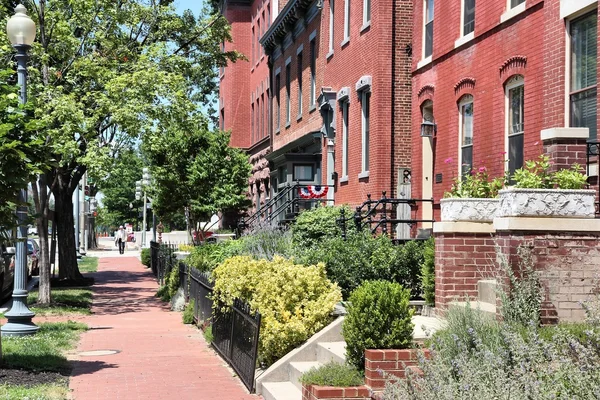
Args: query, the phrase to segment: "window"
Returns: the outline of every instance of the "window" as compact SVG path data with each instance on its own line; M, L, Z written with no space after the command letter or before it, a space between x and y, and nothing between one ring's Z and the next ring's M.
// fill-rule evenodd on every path
M460 170L461 176L468 174L472 170L473 162L473 97L469 95L464 95L459 104L460 142L460 153L459 157L460 161Z
M508 169L509 175L512 176L516 170L523 166L524 140L524 82L522 76L518 75L508 81L506 88L507 114L507 139Z
M266 26L265 19L265 13L263 9L262 16L262 23L261 28L262 26L261 33L261 39L263 35L264 37L265 27ZM260 51L263 57L265 53L264 50L264 49L259 42L260 50Z
M424 58L430 57L432 55L433 39L433 30L434 8L434 0L424 0L425 7L424 8L425 12L424 13Z
M342 139L343 143L342 154L342 177L347 178L348 174L348 148L349 148L348 144L349 138L348 138L349 106L349 102L345 100L342 104L342 123L343 125L342 130L342 134L343 138Z
M263 93L261 96L261 139L265 137L265 132L266 128L265 123L265 97Z
M224 40L221 44L221 52L224 53L225 53L225 44ZM221 66L220 69L220 75L222 76L224 75L225 67L226 66Z
M270 4L268 4L267 7L267 29L270 28L271 24L271 19Z
M371 0L363 0L363 27L368 25L371 21Z
M316 41L312 40L310 43L310 81L310 106L313 107L316 102Z
M281 113L280 95L281 87L280 74L278 73L277 72L275 79L275 86L276 108L276 131L280 131Z
M266 126L266 130L265 135L269 137L272 131L272 126L270 113L271 111L271 105L270 90L268 89L267 88L265 97L266 101L266 108L265 113L266 111L265 117L267 125Z
M225 110L223 109L221 109L221 131L224 131L225 129Z
M475 20L475 0L463 0L463 36L474 32Z
M329 3L329 53L332 53L334 48L334 0L330 0ZM311 50L312 48L312 43L311 45Z
M510 0L510 7L513 8L520 4L525 2L525 0Z
M255 35L254 26L252 29L252 66L254 66L255 62Z
M571 62L570 103L570 126L575 127L589 127L589 138L594 141L597 137L597 11L593 12L570 22L571 46Z
M286 66L286 125L289 125L291 121L291 67L289 63Z
M259 43L261 32L260 16L258 16L257 19L257 24L256 45L256 62L258 63L260 59L261 49L260 43Z
M293 180L304 181L313 181L314 179L313 164L294 164L293 171Z
M370 138L370 103L371 91L362 91L362 172L366 172L369 171L369 162L370 148L369 144Z
M350 34L350 0L345 0L344 9L344 40L341 45L343 45L349 40Z
M287 182L287 165L285 165L279 168L279 184L283 184Z
M303 60L302 51L300 51L297 56L297 71L298 93L298 116L299 118L302 114L302 110L303 106L302 101L302 94L303 96L302 89L303 85L302 72L302 68Z
M261 137L262 132L261 119L261 106L260 97L257 96L256 109L256 125L257 129L256 130L256 141L259 141Z
M255 139L255 108L254 103L252 103L251 108L251 142L254 143Z

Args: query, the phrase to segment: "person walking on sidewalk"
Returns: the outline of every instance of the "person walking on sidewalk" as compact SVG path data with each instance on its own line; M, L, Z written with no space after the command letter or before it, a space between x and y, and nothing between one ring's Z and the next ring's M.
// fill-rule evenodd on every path
M119 251L120 254L124 254L125 246L127 238L127 236L123 226L120 226L118 231L116 232L115 237L115 245L118 245Z

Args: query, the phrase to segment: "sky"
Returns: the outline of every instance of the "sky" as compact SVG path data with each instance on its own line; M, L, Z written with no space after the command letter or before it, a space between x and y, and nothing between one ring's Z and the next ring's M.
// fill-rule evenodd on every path
M188 9L192 10L194 12L195 16L199 16L198 15L203 3L203 0L175 0L175 4L176 8L180 13Z

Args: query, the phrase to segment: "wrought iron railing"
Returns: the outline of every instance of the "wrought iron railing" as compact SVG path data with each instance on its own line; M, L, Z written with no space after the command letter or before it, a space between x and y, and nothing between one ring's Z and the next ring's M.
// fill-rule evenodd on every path
M213 340L212 344L222 357L231 365L250 392L254 392L254 381L260 329L261 317L258 312L252 312L249 305L239 300L235 300L233 306L225 311L220 307L213 308L213 319L212 326Z
M596 197L595 210L595 214L597 218L600 218L600 141L595 140L587 142L587 156L586 171L588 178L588 182L591 188L597 191ZM596 171L591 171L593 167Z
M204 273L194 268L190 268L189 271L190 278L189 283L189 298L194 300L194 319L196 324L200 324L205 326L209 324L211 318L213 305L212 297L213 287L208 273Z
M381 198L376 200L372 199L370 194L366 195L368 200L361 205L357 207L353 215L349 216L346 215L346 210L342 208L340 217L337 221L341 229L344 241L347 237L348 222L352 222L356 230L360 231L364 229L369 229L372 234L380 233L390 235L397 241L420 239L415 234L399 236L396 232L396 228L400 225L406 224L411 230L419 223L433 223L434 219L422 219L416 218L416 214L420 205L430 203L433 207L433 199L410 199L388 198L384 190ZM410 217L398 217L398 206L404 206L409 209Z

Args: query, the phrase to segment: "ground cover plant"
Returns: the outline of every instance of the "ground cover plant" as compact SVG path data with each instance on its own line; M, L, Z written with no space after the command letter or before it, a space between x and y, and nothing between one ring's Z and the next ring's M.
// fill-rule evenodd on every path
M346 356L348 363L360 371L364 370L365 359L364 355L365 349L400 349L412 347L412 337L414 325L411 321L413 309L409 307L409 291L397 283L382 281L369 281L364 283L352 293L349 299L348 313L343 323L342 334L346 342Z
M68 397L68 378L71 368L65 354L74 347L81 333L88 328L83 324L69 321L57 323L39 323L40 329L36 335L21 337L2 337L3 367L0 371L0 398L7 399L64 399Z
M314 385L325 386L344 387L359 386L364 384L364 380L361 374L357 369L350 365L337 363L332 361L317 368L313 367L302 375L300 379L301 383L305 385Z
M342 299L339 287L327 279L324 265L299 265L290 260L277 256L271 261L264 259L257 260L247 256L237 256L228 259L213 270L214 286L213 296L215 307L232 305L234 300L238 298L248 302L251 308L261 313L261 328L259 342L259 361L265 365L269 365L303 342L330 322L334 306Z
M98 262L98 258L96 257L84 257L83 259L78 262L79 271L82 273L90 273L97 272Z

